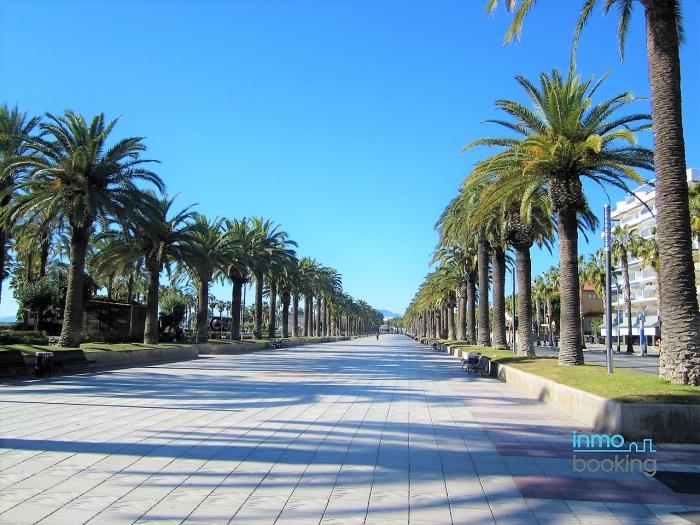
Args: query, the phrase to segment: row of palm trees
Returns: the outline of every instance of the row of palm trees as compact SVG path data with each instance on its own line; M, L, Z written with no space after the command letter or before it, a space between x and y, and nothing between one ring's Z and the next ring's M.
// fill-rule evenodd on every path
M694 283L694 267L691 244L691 209L688 204L689 190L686 181L685 149L682 118L681 67L679 47L683 40L681 0L650 0L637 3L632 0L606 0L603 4L604 13L617 6L619 15L618 34L620 57L624 58L625 43L635 5L643 9L650 86L654 142L653 159L655 174L660 301L664 316L661 338L665 341L660 357L660 376L676 383L700 385L700 313ZM610 127L605 133L582 137L560 135L560 142L551 141L567 122L561 121L554 127L538 128L537 121L541 115L530 115L517 106L502 106L517 119L506 124L518 135L529 137L520 149L511 141L490 143L518 152L529 174L539 172L542 177L566 156L571 160L591 152L602 162L596 170L599 179L617 183L621 174L633 178L634 172L627 169L640 163L630 158L610 171L605 154L601 155L610 140L630 140L633 130L626 130L620 122L604 119ZM571 176L572 172L584 173L592 167L569 165L567 178L549 174L551 182L547 189L556 214L560 248L568 248L562 254L561 264L564 287L573 289L578 262L574 259L576 230L574 217L581 212L584 203L580 189L580 176ZM564 344L561 362L571 364L583 361L576 342L576 296L568 291L562 295L562 339ZM519 39L526 19L536 0L507 0L502 3L514 16L505 38L506 43ZM598 0L583 0L581 12L575 27L572 57ZM491 12L498 8L500 0L487 0L486 11ZM589 122L562 111L561 116L568 115L574 124ZM618 104L614 103L601 111L617 110ZM596 120L596 113L587 111L588 119ZM534 97L536 107L542 106L542 101ZM699 220L696 207L693 220ZM553 150L544 148L557 145Z
M602 82L583 81L574 71L574 62L565 76L557 70L541 74L538 85L521 76L515 77L531 102L532 108L515 100L497 100L496 105L508 118L490 121L508 129L509 135L476 140L464 148L489 147L497 151L479 161L462 186L460 192L445 209L436 225L440 235L433 262L439 265L426 279L405 315L413 324L413 332L426 332L429 326L442 326L449 336L503 349L507 346L505 323L505 275L508 249L514 250L518 279L518 354L533 355L531 250L534 245L549 247L556 238L560 257L558 273L550 276L548 285L558 291L560 305L559 364L578 365L584 363L580 290L583 277L578 252L578 234L595 228L597 221L588 204L582 182L588 180L602 187L613 186L629 192L628 182L643 183L638 170L654 170L653 151L636 144L636 134L650 127L651 116L642 113L620 114L635 98L627 92L595 104L592 97ZM662 350L662 362L675 364L661 368L662 376L676 382L700 384L700 364L688 351L693 339L669 337ZM661 270L661 305L665 320L674 315L697 315L698 307L693 288L694 274L681 286L693 290L692 299L682 312L670 310L665 301L662 244L646 250L659 254L656 264ZM618 230L617 237L627 236L624 250L617 248L617 256L621 260L627 299L629 292L626 260L634 242L632 232ZM489 309L489 282L493 290L493 320ZM455 306L458 312L456 327L453 312ZM689 252L691 248L689 235L686 241Z
M167 196L163 180L149 168L154 161L142 157L146 147L141 136L113 141L112 133L117 121L107 122L101 113L89 122L71 110L62 115L47 114L45 119L27 117L25 113L3 106L0 110L0 276L6 275L6 245L13 235L19 241L13 243L15 254L26 254L27 275L31 278L33 265L39 264L38 279L46 275L51 245L60 235L65 239L68 281L59 346L73 347L80 343L83 318L86 271L103 278L110 296L117 282L124 285L127 301L133 301L137 280L143 280L146 309L144 343L157 343L159 335L158 312L160 283L163 272L190 279L197 288L197 342L205 342L208 337L209 286L216 278L232 282L231 310L232 318L231 338L240 339L241 292L248 282L255 281L254 337L275 337L277 296L283 305L283 336L287 336L289 307L292 302L293 336L297 336L299 300L305 300L303 336L365 333L381 324L383 316L362 300L354 300L342 290L340 273L309 258L296 259L295 242L274 222L258 217L238 219L209 219L188 206L178 210L175 206L176 197ZM270 318L268 327L263 326L263 295L268 294ZM33 257L38 243L40 258Z

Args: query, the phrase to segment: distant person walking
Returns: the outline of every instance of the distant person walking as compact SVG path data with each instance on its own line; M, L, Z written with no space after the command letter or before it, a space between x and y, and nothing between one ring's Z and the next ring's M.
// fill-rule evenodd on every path
M376 339L379 340L380 333L379 329L376 333Z

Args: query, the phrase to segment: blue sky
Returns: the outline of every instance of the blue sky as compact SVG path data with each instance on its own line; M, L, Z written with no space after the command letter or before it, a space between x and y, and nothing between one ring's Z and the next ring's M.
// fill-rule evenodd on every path
M524 98L513 78L518 73L534 79L541 71L567 67L572 29L581 1L540 1L527 22L520 44L501 45L510 18L503 11L492 17L483 15L485 0L427 1L336 0L296 1L8 1L0 2L0 100L33 114L70 108L89 116L102 111L110 117L121 116L117 136L145 135L150 157L162 161L156 168L183 205L198 202L200 211L211 216L267 216L278 222L299 244L299 251L341 271L345 290L377 307L403 312L425 274L436 239L433 224L483 151L460 154L461 147L472 139L498 131L481 122L494 116L495 98ZM597 11L583 38L578 59L579 71L586 77L612 71L599 96L628 91L645 98L649 94L642 11L637 3L624 63L620 63L616 41L616 17ZM685 134L688 166L700 167L700 89L700 1L686 0L683 4L687 41L682 50ZM556 256L534 253L533 269L536 274L556 263ZM588 193L594 210L601 210L606 197L598 189ZM0 315L13 315L17 307L4 292ZM593 234L583 253L599 247L599 235ZM215 286L215 295L228 296L228 287ZM636 109L648 111L648 102L639 102ZM651 144L650 133L641 140Z

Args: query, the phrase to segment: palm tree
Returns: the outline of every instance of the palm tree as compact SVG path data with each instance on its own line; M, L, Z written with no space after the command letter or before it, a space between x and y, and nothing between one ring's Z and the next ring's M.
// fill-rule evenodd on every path
M268 328L268 336L271 340L276 337L276 326L277 322L276 317L277 310L276 301L279 290L279 286L281 282L287 284L286 279L291 271L295 268L297 262L294 251L287 246L297 245L291 241L288 241L279 245L275 252L274 256L270 258L270 264L267 270L266 277L269 283L270 313ZM287 309L289 303L287 301Z
M532 294L535 305L535 315L537 327L535 333L536 334L538 346L540 342L541 328L544 323L544 303L546 291L544 280L543 276L538 276L533 280L532 290Z
M689 241L691 237L686 176L685 149L682 120L681 79L679 46L683 39L682 19L680 0L648 0L643 2L646 26L647 59L649 64L654 140L654 162L656 169L656 187L657 223L661 274L660 278L663 315L662 336L664 343L660 356L660 376L675 383L700 385L700 312L694 286L695 273L691 247ZM624 46L634 5L633 0L606 0L604 4L605 13L617 4L620 14L618 33L620 55L624 58ZM536 0L524 0L517 7L517 0L505 0L507 9L516 13L506 36L506 42L519 37L525 17ZM575 39L576 43L598 0L584 0L583 8L576 26ZM498 6L498 0L487 0L487 10L492 11Z
M257 231L254 244L250 246L251 270L256 282L256 289L254 327L254 338L262 339L263 321L263 289L265 272L273 265L280 264L295 253L288 246L296 246L295 242L288 239L288 234L280 229L272 221L263 219L259 217L252 217L251 222L251 228Z
M631 290L629 274L629 259L637 256L643 240L637 231L630 229L629 226L618 226L613 230L612 251L612 255L615 266L619 265L621 269L623 285L623 297L627 319L628 335L626 341L626 352L631 355L634 351L632 341L632 313Z
M321 269L321 265L314 259L305 257L300 260L298 265L299 291L303 295L305 300L304 307L304 315L303 336L308 337L313 336L313 326L312 303L314 292L317 286L318 275Z
M164 195L158 198L155 194L147 193L146 205L135 213L132 222L123 224L121 230L116 232L107 232L102 236L110 241L98 254L96 258L98 268L107 268L113 271L129 272L137 260L144 261L147 274L146 307L146 314L144 330L144 344L156 344L159 338L158 317L158 310L160 286L160 274L164 268L169 268L171 264L183 258L182 245L188 239L190 225L195 216L191 205L173 214L172 209L177 196L171 197Z
M578 237L579 215L589 209L583 191L582 179L587 178L601 185L609 184L627 191L626 180L642 181L634 168L653 169L652 151L635 144L635 132L647 126L648 116L637 114L618 116L618 111L635 99L628 92L594 105L591 98L601 82L581 81L572 68L564 78L557 69L549 75L541 73L539 88L520 75L516 79L534 104L535 112L517 102L499 99L495 105L513 117L514 121L493 121L517 133L520 137L487 138L474 141L464 149L480 146L501 146L501 151L477 164L474 174L501 173L501 184L524 183L519 180L525 178L530 186L545 188L557 218L561 281L561 303L559 364L564 365L583 364L581 337L578 277Z
M30 145L32 138L32 134L42 120L37 117L29 118L26 113L18 111L16 107L12 109L3 104L0 108L0 219L13 200L17 184L23 179L27 172L22 166L21 162L31 155ZM2 285L6 272L6 246L8 239L8 229L10 225L0 222L0 294L2 289Z
M497 174L488 174L487 185L481 195L480 202L473 215L474 221L482 221L484 216L500 214L504 238L507 243L515 249L518 281L518 355L535 356L532 329L532 275L530 250L535 243L550 248L553 237L554 223L551 206L546 193L539 185L502 184ZM527 182L527 179L518 179L518 182Z
M660 273L660 265L659 246L656 240L656 230L654 227L653 232L654 237L647 239L642 239L637 250L637 255L642 261L643 267L652 268L655 273L655 293L657 300L657 317L660 322L662 313L661 311L662 303L661 298Z
M250 281L253 262L252 255L254 251L253 247L257 245L261 232L253 226L260 224L243 217L243 219L225 220L225 226L227 246L227 274L233 285L232 296L231 340L241 340L241 311L243 287Z
M67 110L63 116L47 114L48 122L39 125L45 137L31 139L31 147L38 154L16 166L32 168L31 176L17 187L27 192L18 199L12 210L11 217L31 216L42 211L50 215L55 213L64 216L69 224L71 233L68 284L61 335L58 342L59 346L75 346L79 344L83 320L83 277L88 244L96 220L107 222L111 219L124 222L138 210L143 208L144 194L137 185L140 180L152 184L160 191L164 191L164 184L156 174L142 167L143 163L154 162L141 158L141 154L146 148L140 136L120 140L109 148L107 144L117 121L106 123L104 115L100 113L88 124L83 117Z
M607 285L605 261L605 255L602 249L590 255L580 269L583 282L586 282L592 285L596 294L602 298L604 309L604 319L607 319ZM607 331L607 337L611 337L612 331L612 327L606 327Z
M222 273L227 269L228 259L228 241L224 233L224 221L220 219L208 220L202 215L196 213L194 224L188 229L187 237L181 246L182 262L188 273L197 284L198 306L196 343L206 343L208 339L208 317L210 301L209 284L217 273Z

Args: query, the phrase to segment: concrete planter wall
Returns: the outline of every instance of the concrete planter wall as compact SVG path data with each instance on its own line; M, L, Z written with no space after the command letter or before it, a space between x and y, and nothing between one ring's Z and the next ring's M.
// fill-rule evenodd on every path
M587 425L609 434L622 434L627 440L636 440L651 438L658 442L700 443L700 405L650 404L623 403L598 396L501 364L497 370L497 378L540 399L563 410Z
M88 360L96 361L93 367L103 368L108 367L127 366L144 363L155 362L178 361L192 359L196 359L198 355L197 347L187 346L189 347L167 348L147 348L124 351L86 351L85 354ZM90 369L86 367L85 370Z

